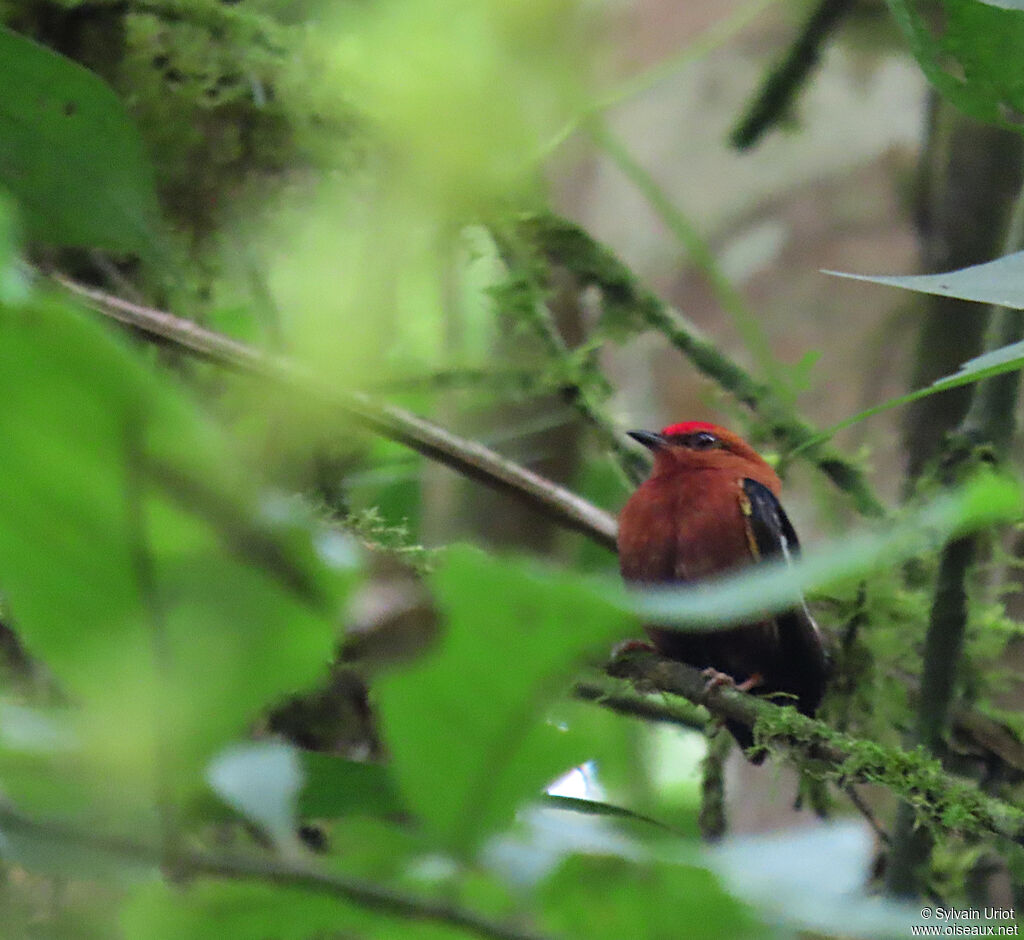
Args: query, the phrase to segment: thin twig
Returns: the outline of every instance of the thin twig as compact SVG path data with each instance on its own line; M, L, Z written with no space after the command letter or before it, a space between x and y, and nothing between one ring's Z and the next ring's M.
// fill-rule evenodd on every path
M289 359L264 353L248 345L161 310L135 304L55 273L53 279L102 315L135 329L147 340L168 343L185 352L242 372L297 388L336 409L341 416L408 447L467 476L509 493L566 528L582 533L607 548L614 550L617 527L614 517L579 496L478 443L460 437L408 411L378 402L369 395L330 388Z
M432 922L458 927L478 936L498 940L543 940L541 935L517 926L492 920L451 903L441 902L392 889L369 881L322 871L300 862L290 862L270 857L218 854L181 850L176 859L178 873L183 876L205 876L254 881L306 890L341 898L363 908L388 915ZM101 851L133 864L157 866L161 861L160 847L133 840L86 831L62 822L32 819L6 808L0 808L0 830L57 843L64 847L78 847Z
M820 0L780 63L772 68L743 117L730 134L730 143L739 150L750 148L769 130L784 118L813 70L819 62L822 50L843 19L855 6L856 0Z
M728 823L725 794L725 765L732 747L732 738L724 725L708 728L708 747L702 762L701 799L698 817L698 824L703 840L714 843L726 836Z
M864 817L883 844L887 845L891 843L890 837L884 829L871 809L859 794L853 784L845 784L843 790L853 805Z

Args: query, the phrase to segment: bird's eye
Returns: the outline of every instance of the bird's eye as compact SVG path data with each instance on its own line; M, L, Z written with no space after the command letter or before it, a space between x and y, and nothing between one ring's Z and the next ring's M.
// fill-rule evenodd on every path
M698 450L705 450L713 448L718 444L718 440L716 436L709 432L701 431L690 436L688 443L691 448Z

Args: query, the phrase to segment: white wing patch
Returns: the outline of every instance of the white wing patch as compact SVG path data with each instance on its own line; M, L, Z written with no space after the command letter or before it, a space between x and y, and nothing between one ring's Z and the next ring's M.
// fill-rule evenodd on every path
M790 548L789 542L780 525L779 540L783 556L787 565L793 565L793 557ZM800 605L807 619L816 635L820 638L820 630L810 611L802 591L799 594Z

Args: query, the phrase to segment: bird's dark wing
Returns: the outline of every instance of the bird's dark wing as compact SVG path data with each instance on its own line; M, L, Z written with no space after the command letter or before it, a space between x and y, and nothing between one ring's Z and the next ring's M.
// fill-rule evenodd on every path
M746 502L742 505L757 560L780 557L793 559L799 552L799 542L791 523L781 505L771 490L763 484L750 478L744 478L742 485Z
M798 696L800 710L812 715L823 695L828 673L828 659L821 635L802 598L801 603L793 610L778 614L775 618L779 634L781 668L787 674L780 684ZM783 558L788 562L799 556L799 542L791 523L774 493L767 486L746 477L742 482L744 498L742 504L752 551L758 560Z

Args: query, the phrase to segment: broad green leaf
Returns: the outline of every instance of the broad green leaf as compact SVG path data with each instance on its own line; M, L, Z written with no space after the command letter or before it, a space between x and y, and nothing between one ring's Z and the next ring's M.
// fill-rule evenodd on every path
M992 261L945 273L920 275L865 275L828 270L823 273L839 277L898 287L922 293L955 298L1024 310L1024 250L1007 255Z
M159 214L152 173L139 137L118 97L100 78L74 62L0 26L0 60L3 64L3 93L0 97L0 187L12 192L21 207L23 223L30 238L50 244L101 248L109 251L154 255Z
M70 711L83 749L74 759L89 766L68 780L100 782L114 809L127 807L133 793L141 805L151 804L157 788L184 796L202 786L201 769L216 750L243 733L259 708L320 679L333 653L339 607L351 573L327 564L317 529L290 503L261 494L237 464L223 438L172 380L147 369L125 345L67 303L42 295L23 307L0 308L0 440L0 583L25 645L49 667L76 707Z
M735 837L711 849L707 856L711 866L735 895L754 905L766 919L822 934L872 938L910 936L910 924L920 923L919 908L865 893L875 849L870 831L860 822L847 821L834 824L761 836Z
M359 818L398 818L408 811L401 800L390 768L384 764L353 761L332 754L308 751L295 751L302 783L297 798L296 813L303 820L335 820ZM222 799L208 791L196 794L189 807L188 818L206 822L228 820L234 815Z
M400 799L390 768L381 764L350 761L328 754L305 752L300 756L306 783L299 797L299 810L302 816L309 818L333 818L352 815L399 816L407 811Z
M714 875L702 868L606 855L602 856L576 856L567 860L541 887L540 896L546 925L559 936L584 937L596 940L619 940L626 937L637 940L675 940L680 937L712 940L766 936L765 928L759 926L753 912L721 888Z
M1019 131L1024 117L1024 60L1019 53L1024 44L1024 12L973 0L889 0L889 5L898 23L908 39L913 53L929 81L961 110L981 120Z
M16 210L11 199L0 188L0 304L15 304L23 302L27 298L29 290L27 275L19 263L19 227Z
M456 852L467 852L487 834L509 823L518 804L537 795L555 776L590 757L570 733L543 720L546 706L565 691L566 678L586 650L606 655L610 643L636 629L635 622L575 576L542 571L526 563L494 558L465 547L451 549L432 583L447 626L437 648L409 670L381 678L376 687L386 738L401 789L410 807L444 846Z
M204 940L252 940L257 937L277 940L307 940L315 936L365 935L365 927L381 916L368 913L343 900L325 893L266 883L235 881L197 880L182 886L173 886L164 881L150 883L137 890L122 909L121 926L125 937L144 937L148 940ZM397 926L399 921L391 920L391 926Z

